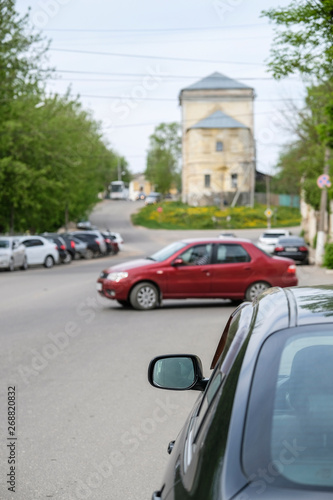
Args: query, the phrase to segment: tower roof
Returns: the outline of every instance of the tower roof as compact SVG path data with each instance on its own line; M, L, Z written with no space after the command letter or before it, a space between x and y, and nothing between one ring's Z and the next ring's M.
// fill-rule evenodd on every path
M249 87L218 72L214 72L214 73L183 89L181 91L187 90L185 91L192 90L207 90L212 89L210 90L225 89L252 89L252 87Z
M219 110L218 110L213 113L207 117L201 120L194 125L189 128L192 129L200 129L204 128L209 129L214 129L237 128L249 128L245 126L245 125L233 118Z

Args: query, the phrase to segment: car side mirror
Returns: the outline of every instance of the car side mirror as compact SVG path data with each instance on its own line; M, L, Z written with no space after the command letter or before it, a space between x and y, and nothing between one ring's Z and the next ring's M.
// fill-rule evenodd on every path
M148 369L148 379L151 385L157 388L172 390L190 390L190 389L203 391L207 385L208 379L204 379L202 373L202 366L200 358L194 355L179 354L181 355L168 355L156 357L150 363Z
M185 264L183 259L181 258L177 258L173 261L172 265L177 266L183 265Z

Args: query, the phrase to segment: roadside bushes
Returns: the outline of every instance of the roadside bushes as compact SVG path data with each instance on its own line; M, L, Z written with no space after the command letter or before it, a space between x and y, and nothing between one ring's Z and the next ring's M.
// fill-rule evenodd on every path
M333 269L333 243L330 243L325 245L325 252L323 262L324 267L328 268L329 269Z

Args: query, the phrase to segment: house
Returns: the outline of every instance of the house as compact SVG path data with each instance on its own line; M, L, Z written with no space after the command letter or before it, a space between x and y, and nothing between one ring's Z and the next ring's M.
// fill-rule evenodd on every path
M132 179L129 185L129 198L131 201L135 201L140 193L148 194L152 191L152 187L150 182L145 178L144 174L140 173L139 173L132 175Z
M248 204L253 202L253 197L255 181L255 147L253 131L253 111L254 89L228 77L220 73L216 72L180 91L179 102L182 108L182 201L194 205L219 204L223 206L229 205L237 198L239 204Z

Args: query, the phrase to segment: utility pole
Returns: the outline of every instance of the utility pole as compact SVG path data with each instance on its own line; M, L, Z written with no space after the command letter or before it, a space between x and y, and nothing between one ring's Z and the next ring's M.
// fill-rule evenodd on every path
M120 158L118 156L117 169L118 177L118 181L121 181L122 179L122 175L120 162Z
M323 259L324 250L326 241L325 228L325 222L327 206L327 188L325 184L322 188L320 204L320 209L319 222L317 236L317 240L315 258L315 264L322 265ZM323 174L328 176L329 170L330 149L326 146L325 152L324 169Z

